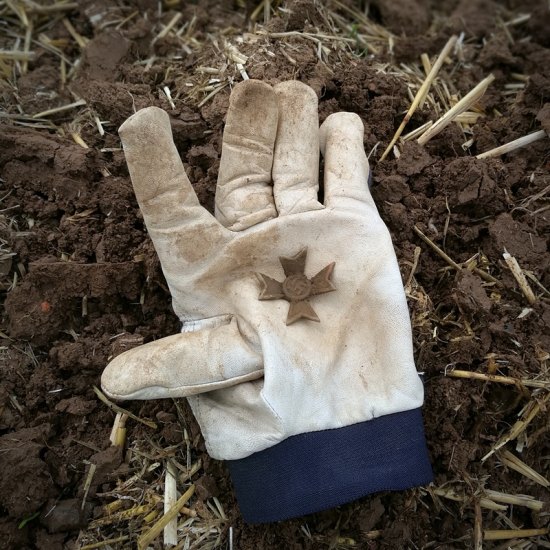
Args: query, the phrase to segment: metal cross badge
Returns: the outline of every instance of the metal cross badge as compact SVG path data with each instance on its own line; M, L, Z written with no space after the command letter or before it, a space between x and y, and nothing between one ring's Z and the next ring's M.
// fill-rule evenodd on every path
M261 285L259 300L269 300L284 299L290 303L286 324L289 325L303 318L314 321L321 322L309 301L311 297L336 290L330 279L334 270L335 262L329 264L310 279L305 274L305 267L307 255L307 248L304 248L293 257L278 257L286 277L284 281L280 282L262 273L256 273Z

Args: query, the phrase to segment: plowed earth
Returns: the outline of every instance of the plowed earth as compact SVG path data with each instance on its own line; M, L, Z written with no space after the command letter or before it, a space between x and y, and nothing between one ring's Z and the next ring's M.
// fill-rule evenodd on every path
M184 424L193 443L193 461L201 457L203 466L195 477L203 501L217 495L224 508L236 548L472 548L476 496L482 487L511 494L527 494L549 503L549 490L501 464L497 455L480 462L528 403L545 395L526 388L444 376L454 368L526 379L548 378L550 339L550 284L549 138L496 159L476 160L474 155L541 128L550 129L550 13L545 2L508 0L504 2L418 0L387 2L373 1L370 16L396 34L393 51L334 61L332 67L318 59L316 45L298 37L287 39L297 47L292 59L278 53L265 62L246 41L238 48L251 58L245 66L249 76L272 83L295 77L311 85L319 95L321 120L340 109L359 113L365 124L365 150L381 145L372 156L374 198L392 235L410 300L418 370L424 373L426 433L437 486L461 487L466 502L454 502L418 490L374 495L334 510L276 525L248 526L241 521L224 465L208 458L195 421L186 407L182 418L171 401L127 404L136 415L156 421L157 432L129 420L127 441L145 440L154 433L165 446L181 444ZM7 85L0 89L7 112L35 113L74 101L73 91L104 123L104 136L87 120L79 128L87 149L53 130L0 121L1 237L15 256L1 261L3 311L0 362L0 548L73 549L79 530L102 513L103 498L129 470L123 454L108 443L114 413L96 398L93 388L109 358L126 347L178 332L165 281L136 204L116 129L126 118L142 106L157 105L169 111L177 146L202 204L212 210L229 86L198 108L197 101L185 101L185 85L208 54L207 46L184 53L170 64L161 56L173 46L169 35L152 44L152 28L158 17L156 2L115 2L111 7L125 17L137 9L139 13L119 29L94 27L90 18L101 3L85 1L66 15L80 35L89 39L73 79L63 86L58 57L43 49L17 80L17 93ZM473 127L474 145L464 151L465 134L453 124L423 147L412 141L402 146L400 158L377 162L411 102L403 78L375 68L374 63L418 63L423 51L435 56L452 33L464 32L464 58L448 80L463 96L491 71L497 77L479 105L485 114ZM201 40L231 25L234 36L247 30L245 7L200 3L163 11L165 25L179 9L184 21L196 16L194 31ZM542 475L548 475L550 461L549 418L544 406L527 430L520 453L514 441L506 447ZM321 7L309 1L290 2L269 24L272 31L325 30ZM483 529L544 528L549 520L547 503L540 513L518 505L504 512L510 525L496 511L482 510ZM460 265L474 257L475 266L494 276L500 284L489 283L470 269L454 270L414 233L415 225ZM538 299L529 305L502 257L506 249L542 286L528 279ZM59 19L48 33L68 39L67 54L78 48ZM436 116L427 105L413 117L409 130ZM173 110L159 89L166 85L182 93ZM82 510L81 505L89 463L98 466ZM503 93L515 73L528 76L523 88ZM62 112L50 117L60 128L74 113ZM517 25L503 25L526 12L531 18ZM162 60L149 66L138 62L154 54ZM503 544L486 541L487 549Z

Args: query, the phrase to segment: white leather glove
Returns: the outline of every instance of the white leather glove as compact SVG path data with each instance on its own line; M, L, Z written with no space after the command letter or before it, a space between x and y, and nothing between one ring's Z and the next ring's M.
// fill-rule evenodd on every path
M424 390L414 366L410 320L398 265L388 230L379 216L368 187L369 165L363 147L363 123L355 113L339 113L329 116L319 130L316 95L311 88L294 80L273 87L252 79L234 87L226 122L217 190L215 218L200 206L173 142L168 114L155 107L142 109L127 120L119 130L135 192L173 297L173 307L183 324L182 333L140 346L116 357L103 372L102 387L113 399L149 399L187 396L204 435L207 448L213 458L228 460L242 513L249 522L273 521L328 508L378 490L404 489L432 480L424 439L420 410ZM319 148L324 156L324 203L318 199Z

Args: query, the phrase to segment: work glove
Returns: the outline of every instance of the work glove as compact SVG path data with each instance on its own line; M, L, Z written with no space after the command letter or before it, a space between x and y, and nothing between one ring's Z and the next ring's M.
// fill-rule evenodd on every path
M363 123L357 114L339 112L328 117L319 130L317 97L311 88L295 80L272 86L251 79L234 86L227 115L213 216L199 204L174 144L168 114L157 107L143 108L128 119L119 130L135 193L173 298L173 309L182 322L182 332L117 355L103 372L102 387L112 399L149 399L186 397L201 428L209 454L228 463L243 518L252 523L276 521L329 508L376 491L405 489L430 482L432 476L424 438L421 411L424 390L414 365L410 320L400 273L389 233L378 213L369 190L369 164L363 148ZM324 157L323 201L319 196L319 149Z

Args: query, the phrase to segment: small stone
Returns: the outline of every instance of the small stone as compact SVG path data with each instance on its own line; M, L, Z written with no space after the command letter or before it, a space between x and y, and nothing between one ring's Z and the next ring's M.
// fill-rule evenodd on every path
M212 476L204 475L195 482L195 486L196 494L198 499L203 501L208 499L219 495L219 490L215 480Z
M172 413L170 413L166 411L160 411L155 414L156 418L159 422L166 423L172 423L176 421L176 415Z
M53 510L49 512L50 508L47 507L46 515L48 516L43 518L42 521L50 533L66 532L76 530L85 525L85 515L81 509L81 502L77 499L69 499L57 502L54 506Z

